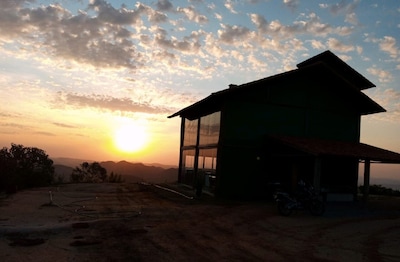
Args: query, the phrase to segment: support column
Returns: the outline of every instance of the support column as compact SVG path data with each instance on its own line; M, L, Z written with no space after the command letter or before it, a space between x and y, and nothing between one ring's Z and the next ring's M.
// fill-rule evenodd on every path
M321 188L321 159L320 157L316 157L314 161L314 172L313 181L313 185L316 191L319 192Z
M184 179L183 178L184 174L183 173L183 150L184 142L185 124L185 118L183 117L181 117L181 121L180 136L180 146L179 151L180 149L179 161L178 178L178 183L183 183Z
M366 203L368 200L369 195L370 177L370 161L369 159L365 159L364 166L364 181L363 198Z

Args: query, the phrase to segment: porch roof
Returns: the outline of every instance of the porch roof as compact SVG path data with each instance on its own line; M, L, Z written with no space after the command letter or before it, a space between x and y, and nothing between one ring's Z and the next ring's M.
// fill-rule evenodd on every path
M362 143L347 142L343 141L325 140L316 138L281 136L269 136L269 138L290 147L305 153L317 156L333 156L355 158L362 160L366 160L375 161L383 163L395 163L400 164L400 154L392 151Z

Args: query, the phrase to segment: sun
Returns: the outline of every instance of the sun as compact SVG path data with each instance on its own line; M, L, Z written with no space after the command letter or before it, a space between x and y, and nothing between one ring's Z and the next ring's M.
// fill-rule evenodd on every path
M114 136L114 143L117 148L118 149L123 152L130 153L137 152L141 150L145 147L148 140L148 136L145 127L134 122L129 122L122 125L115 131Z

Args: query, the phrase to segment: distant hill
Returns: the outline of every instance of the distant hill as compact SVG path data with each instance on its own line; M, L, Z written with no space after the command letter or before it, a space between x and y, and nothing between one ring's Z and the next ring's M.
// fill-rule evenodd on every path
M95 160L79 159L62 157L51 158L56 166L56 164L60 165L69 166L74 168L84 162L86 162L90 163L95 162ZM172 165L156 163L141 163L147 166L149 166L160 167L166 169L173 168L177 168L177 165ZM123 162L133 163L135 164L140 163L142 162L122 161ZM109 162L107 161L102 161L105 162ZM99 162L101 161L96 161Z
M121 174L127 182L134 180L144 181L152 183L173 182L177 181L178 168L171 168L167 169L160 167L152 166L148 166L141 163L132 163L125 161L116 162L110 161L100 162L101 166L107 169L108 173L114 172L116 174Z
M90 162L88 163L96 162L93 160L78 159L70 158L64 158L58 157L60 158L50 158L53 160L54 164L55 165L59 165L68 166L74 168L84 162Z
M178 168L176 167L164 168L159 166L147 165L140 163L133 163L125 161L116 162L110 161L105 161L103 162L99 162L102 167L106 168L108 175L112 172L115 174L120 174L125 182L134 182L143 181L147 182L152 183L176 182L178 175ZM71 174L74 168L78 166L82 163L86 161L90 163L95 162L86 160L63 158L58 158L54 159L53 158L54 164L56 179L61 178L64 182L68 182ZM165 165L164 167L170 167Z

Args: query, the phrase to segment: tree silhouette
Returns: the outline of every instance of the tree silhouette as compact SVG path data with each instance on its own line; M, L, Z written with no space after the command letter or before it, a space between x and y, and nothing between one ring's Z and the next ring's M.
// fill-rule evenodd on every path
M89 163L87 162L83 162L80 166L73 169L71 176L71 182L78 183L83 183L81 182L90 183L96 183L105 182L107 179L107 170L103 167L97 162Z
M11 148L9 149L5 147L0 150L0 189L3 190L14 191L18 188L27 188L41 186L46 186L52 183L54 178L54 171L53 162L43 150L35 147L24 147L23 145L11 144Z
M109 183L119 183L123 182L122 176L121 174L117 174L112 171L108 177L107 179Z

